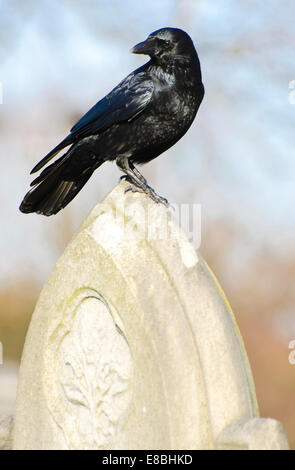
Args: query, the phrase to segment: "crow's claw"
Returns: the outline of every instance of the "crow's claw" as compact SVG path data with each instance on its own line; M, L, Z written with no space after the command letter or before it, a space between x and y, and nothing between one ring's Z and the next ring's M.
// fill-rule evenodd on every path
M125 193L130 191L135 192L141 192L147 194L154 202L163 204L167 207L169 207L169 203L167 199L158 195L150 186L146 185L146 187L142 187L135 185L137 184L132 183L132 184L127 187L126 186Z

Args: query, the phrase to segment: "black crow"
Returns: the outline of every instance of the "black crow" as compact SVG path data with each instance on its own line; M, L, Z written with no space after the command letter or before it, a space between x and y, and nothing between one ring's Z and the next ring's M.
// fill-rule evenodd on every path
M132 184L126 190L146 192L154 201L168 204L167 200L157 195L134 165L146 163L155 158L172 146L186 133L194 119L204 95L199 58L189 34L177 28L164 28L151 33L145 41L138 44L132 49L133 53L150 55L149 61L129 75L107 95L90 109L72 128L69 135L42 159L33 169L31 173L37 172L64 148L70 146L66 152L53 163L46 167L31 184L32 188L25 196L20 206L20 210L25 213L35 212L49 216L58 212L72 200L85 184L96 169L106 161L114 161L125 174L126 179Z

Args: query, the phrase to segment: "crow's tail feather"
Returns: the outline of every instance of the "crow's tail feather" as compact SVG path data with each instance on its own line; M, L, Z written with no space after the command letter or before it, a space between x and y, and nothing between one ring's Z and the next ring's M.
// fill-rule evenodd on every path
M55 214L67 205L83 187L91 176L95 168L90 168L83 172L78 176L70 178L67 176L67 168L69 161L66 154L44 170L33 182L35 185L25 196L19 208L21 212L28 213L34 212L48 216Z
M70 145L74 142L73 136L70 134L44 157L31 171L30 173L32 174L38 171L47 164L49 160L53 159L56 155L59 152L66 147Z

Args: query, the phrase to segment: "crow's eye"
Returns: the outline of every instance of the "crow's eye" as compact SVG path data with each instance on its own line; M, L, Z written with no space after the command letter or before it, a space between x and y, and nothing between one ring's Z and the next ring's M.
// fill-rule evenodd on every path
M167 40L161 39L160 42L161 47L164 49L169 49L171 44L169 40Z

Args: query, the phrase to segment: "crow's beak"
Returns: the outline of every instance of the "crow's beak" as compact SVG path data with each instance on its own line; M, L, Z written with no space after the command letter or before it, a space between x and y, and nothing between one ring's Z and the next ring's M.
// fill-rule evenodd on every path
M139 43L132 48L131 51L132 53L139 54L144 54L149 55L154 53L155 51L155 39L153 38L149 38L144 41Z

